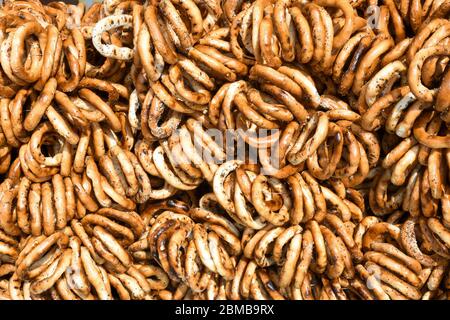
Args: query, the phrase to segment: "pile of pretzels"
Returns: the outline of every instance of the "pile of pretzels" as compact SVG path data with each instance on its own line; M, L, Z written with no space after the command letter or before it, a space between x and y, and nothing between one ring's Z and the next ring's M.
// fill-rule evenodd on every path
M38 0L4 0L0 12L0 300L62 300L245 299L354 300L450 300L450 0L104 0L89 7L54 2L44 5ZM226 147L237 143L256 154L257 161L251 161ZM224 133L227 144L219 142L214 132Z

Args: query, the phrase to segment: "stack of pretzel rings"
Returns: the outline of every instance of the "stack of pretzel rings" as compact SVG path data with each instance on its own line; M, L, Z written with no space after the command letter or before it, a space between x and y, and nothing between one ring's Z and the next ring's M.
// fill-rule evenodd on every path
M98 300L212 299L361 300L450 300L450 0L104 0L89 7L54 2L44 5L38 0L5 0L0 8L0 300ZM258 161L237 155L236 143L253 152ZM216 132L224 135L222 143L217 139Z

